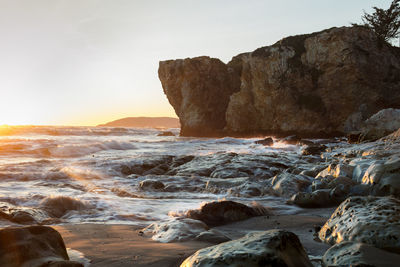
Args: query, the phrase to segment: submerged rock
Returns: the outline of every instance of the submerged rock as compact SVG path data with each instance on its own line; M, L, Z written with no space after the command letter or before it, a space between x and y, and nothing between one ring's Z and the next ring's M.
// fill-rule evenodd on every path
M152 190L159 191L164 189L165 187L165 185L160 181L147 179L145 180L140 182L139 184L139 188L142 190Z
M385 45L379 46L372 31L364 27L343 27L329 29L309 34L293 36L282 39L273 45L259 48L252 52L239 54L226 64L217 59L202 57L163 61L159 65L159 76L166 96L180 118L182 136L213 136L228 135L232 136L277 134L286 135L295 134L314 137L348 133L359 129L363 121L381 109L398 107L400 102L400 92L398 88L400 73L400 54L397 48Z
M175 134L173 132L169 131L166 131L162 132L156 135L159 136L175 136Z
M269 137L270 138L267 138L260 140L255 141L255 144L260 144L266 146L272 146L274 143L273 139Z
M327 147L326 146L321 144L317 145L313 144L314 145L307 145L304 149L303 147L302 152L301 150L302 155L319 155L326 150Z
M61 236L57 231L50 227L44 226L28 226L30 227L12 228L5 228L0 230L0 265L10 267L19 267L24 266L35 267L54 266L77 267L83 267L83 265L79 263L70 261L67 253L65 245Z
M351 197L342 202L322 228L319 233L319 238L323 241L332 245L346 241L360 242L370 244L376 247L394 251L400 252L400 200L390 197L375 197L369 196L367 197Z
M296 135L290 135L292 136L288 136L282 139L281 141L286 144L295 145L299 144L299 143L302 139Z
M267 210L260 207L250 207L246 205L239 203L231 201L221 201L217 202L212 202L204 204L200 209L194 210L190 210L186 212L186 217L202 221L209 226L216 226L225 224L246 219L253 217L258 216L266 215Z
M199 250L191 256L186 259L181 265L181 267L210 266L225 266L238 267L242 266L251 267L266 266L309 267L313 266L310 261L304 249L297 236L290 232L282 230L270 230L270 231L251 233L239 239L227 242L217 245Z
M59 218L65 215L67 212L75 210L75 211L84 210L89 208L88 205L77 199L71 197L65 196L58 196L56 197L50 197L46 198L41 202L40 207L47 212L50 216L54 217Z
M324 266L364 266L387 267L391 267L400 262L400 255L383 250L364 243L350 242L342 242L333 246L327 250L322 259Z

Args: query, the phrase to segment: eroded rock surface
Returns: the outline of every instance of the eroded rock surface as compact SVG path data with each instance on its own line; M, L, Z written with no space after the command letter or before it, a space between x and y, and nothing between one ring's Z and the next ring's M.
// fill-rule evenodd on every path
M376 247L400 252L400 200L390 197L375 197L369 196L367 197L351 197L347 199L340 205L321 229L319 233L319 238L323 241L332 245L347 241L360 242L370 244Z
M228 105L230 96L235 92L239 91L240 85L239 77L235 69L225 64L218 59L203 56L190 59L172 60L160 62L158 74L163 84L164 91L180 119L185 124L181 124L181 134L187 136L217 136L221 134L226 124L225 112Z
M364 266L387 267L391 267L400 262L400 255L383 250L364 243L350 242L342 242L333 246L327 250L322 259L324 266Z
M179 117L182 126L181 135L189 136L249 135L264 134L297 134L303 136L335 135L360 130L363 122L373 114L384 108L399 108L400 98L399 86L400 82L400 55L398 48L378 45L374 35L370 30L362 27L340 27L314 33L289 37L283 39L273 45L260 48L250 53L244 53L234 57L229 63L225 64L217 59L202 57L163 61L159 64L159 75L165 94Z
M270 231L251 233L239 239L227 242L214 246L202 249L198 251L183 262L180 267L209 266L230 266L234 267L245 266L249 267L268 266L276 266L301 267L305 266L309 267L313 266L310 261L304 249L297 236L290 232L282 230L270 230Z

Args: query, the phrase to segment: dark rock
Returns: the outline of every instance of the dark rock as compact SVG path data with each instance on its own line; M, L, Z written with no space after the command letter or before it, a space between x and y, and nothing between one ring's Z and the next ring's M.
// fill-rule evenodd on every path
M37 223L36 219L29 213L25 211L16 211L11 214L10 222L11 221L21 224L33 224Z
M70 262L65 245L61 236L57 231L50 227L44 226L28 226L30 227L12 228L5 228L0 230L0 266L15 267L28 266L32 267L53 266L83 267L82 263Z
M175 134L170 131L166 131L162 132L156 135L159 136L175 136Z
M42 265L39 266L41 267L84 267L84 265L78 262L72 261L51 261L53 262L49 262Z
M235 136L252 135L287 135L296 134L307 137L337 136L357 130L362 122L373 114L384 108L399 108L400 94L398 88L400 73L400 56L399 49L387 45L379 46L372 31L364 27L340 27L310 34L287 37L271 46L259 48L250 53L244 53L235 57L226 65L219 60L205 57L161 61L159 67L159 75L165 94L179 117L182 126L181 135L190 136L213 136L228 135Z
M308 140L301 139L303 140L301 140L296 144L300 145L304 146L302 145L309 146L313 146L316 144L312 141Z
M68 212L74 210L78 211L80 210L84 210L90 208L85 204L77 199L65 196L59 196L57 197L49 197L45 199L41 202L40 207L53 217L59 218L66 214Z
M165 187L165 186L162 182L155 180L145 180L140 182L139 187L142 190L149 190L162 191Z
M352 132L347 135L347 137L348 143L353 144L360 143L361 139L361 132Z
M301 150L302 155L319 155L326 150L327 147L324 145L312 145L310 146L306 146L306 147Z
M255 141L255 144L260 144L266 146L272 146L274 143L273 139L269 137L270 138L267 138L260 140Z
M296 135L290 135L292 136L288 136L282 139L281 141L287 144L293 145L297 145L302 139Z
M174 156L166 155L158 156L144 157L142 162L136 162L129 164L125 164L121 165L119 171L124 175L128 175L135 174L139 175L156 174L163 174L168 171L168 165L174 160Z
M220 201L218 202L212 202L204 204L200 209L187 211L186 216L190 218L202 221L209 226L216 226L225 224L246 219L257 216L265 215L266 211L261 210L250 207L243 204L231 201Z

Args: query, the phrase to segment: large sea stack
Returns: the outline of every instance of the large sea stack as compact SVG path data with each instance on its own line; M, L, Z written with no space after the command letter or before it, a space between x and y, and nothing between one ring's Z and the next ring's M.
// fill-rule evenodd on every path
M282 135L296 134L306 137L335 136L359 130L363 121L378 111L385 108L400 108L400 49L384 44L379 44L370 29L358 26L334 28L310 34L287 37L270 46L259 48L252 52L238 55L226 64L217 59L204 56L193 58L163 61L159 64L159 76L165 93L180 119L182 136L247 136L267 134Z

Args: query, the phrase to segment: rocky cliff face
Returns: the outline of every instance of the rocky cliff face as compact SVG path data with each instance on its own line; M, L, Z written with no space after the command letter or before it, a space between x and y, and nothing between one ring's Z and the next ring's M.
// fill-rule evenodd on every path
M372 32L362 27L334 28L311 34L288 37L271 46L263 47L249 53L240 54L226 64L217 59L202 57L180 60L160 61L159 75L165 93L180 119L182 127L181 134L188 136L251 135L264 134L272 134L285 135L294 133L305 136L339 135L358 129L363 121L381 109L391 107L400 108L400 49L383 45L379 46Z

